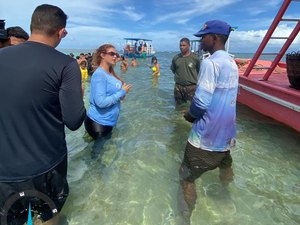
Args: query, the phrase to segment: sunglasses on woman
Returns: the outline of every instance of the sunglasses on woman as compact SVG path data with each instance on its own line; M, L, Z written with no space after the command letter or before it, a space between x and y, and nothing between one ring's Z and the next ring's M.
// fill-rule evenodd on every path
M118 58L119 57L121 56L117 53L115 52L107 52L104 54L107 54L113 57L114 57L114 56Z

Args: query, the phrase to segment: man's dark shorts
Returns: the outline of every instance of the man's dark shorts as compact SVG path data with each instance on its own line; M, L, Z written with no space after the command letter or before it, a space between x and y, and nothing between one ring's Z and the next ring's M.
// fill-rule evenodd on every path
M4 183L0 182L0 202L1 216L3 215L2 211L5 203L12 195L25 191L35 190L42 193L47 195L52 201L55 205L58 212L61 210L65 202L69 192L69 189L66 177L67 177L67 155L62 162L58 164L55 168L43 174L28 180L26 180L19 182L14 182ZM38 197L28 197L21 199L14 204L13 204L8 213L8 225L23 225L27 221L28 213L24 209L28 209L29 200L30 202L32 210L37 211L43 221L49 220L53 215L48 203L46 203Z
M188 141L185 149L184 158L179 172L180 174L180 178L189 182L194 182L198 178L205 172L214 169L218 167L221 169L231 169L232 163L232 159L229 151L223 152L213 152L194 147Z
M194 95L197 87L195 83L195 85L190 85L186 86L180 85L176 83L175 82L174 93L174 97L177 104L179 104L184 103L188 101L192 101Z

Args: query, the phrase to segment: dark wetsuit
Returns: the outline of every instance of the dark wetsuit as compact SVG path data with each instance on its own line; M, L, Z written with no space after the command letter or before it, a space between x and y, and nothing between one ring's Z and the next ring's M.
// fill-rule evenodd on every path
M19 45L0 49L0 66L1 70L0 81L0 100L1 104L0 117L0 184L10 184L24 182L32 180L42 176L46 176L59 167L64 167L59 170L62 175L62 180L65 179L67 167L62 165L66 163L67 155L67 148L65 138L65 126L72 130L78 129L81 125L85 117L85 110L82 97L81 86L81 76L79 67L76 60L62 53L47 45L29 41ZM4 191L11 188L2 188L0 194L0 210L3 205L9 193ZM50 184L49 188L56 189ZM47 182L47 178L43 181Z

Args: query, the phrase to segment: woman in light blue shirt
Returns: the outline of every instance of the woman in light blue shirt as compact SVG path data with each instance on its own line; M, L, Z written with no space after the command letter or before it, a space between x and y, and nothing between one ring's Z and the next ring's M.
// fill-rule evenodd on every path
M85 121L85 126L86 130L93 139L97 140L101 139L111 133L113 128L116 124L119 116L120 110L120 102L125 96L133 85L124 83L115 73L113 67L116 63L119 56L114 46L109 44L104 44L98 48L94 54L93 58L93 62L97 67L91 78L90 96L89 100L90 104Z

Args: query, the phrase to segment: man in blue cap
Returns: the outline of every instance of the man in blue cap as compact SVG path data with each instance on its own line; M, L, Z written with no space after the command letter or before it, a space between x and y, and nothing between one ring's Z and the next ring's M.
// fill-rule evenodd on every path
M238 87L238 69L234 60L225 50L225 44L230 34L231 28L227 23L219 20L213 20L206 22L201 30L194 35L201 38L201 49L210 53L211 56L203 60L201 65L199 78L196 91L189 109L184 115L185 119L193 124L186 146L183 160L179 172L180 177L179 200L178 205L184 219L184 224L190 224L190 218L195 205L197 196L195 185L195 180L201 176L204 172L218 168L220 172L219 177L222 184L225 188L233 178L232 163L232 159L230 153L230 148L235 144L236 130L236 102Z

